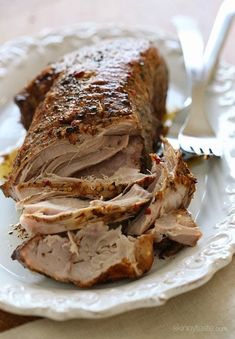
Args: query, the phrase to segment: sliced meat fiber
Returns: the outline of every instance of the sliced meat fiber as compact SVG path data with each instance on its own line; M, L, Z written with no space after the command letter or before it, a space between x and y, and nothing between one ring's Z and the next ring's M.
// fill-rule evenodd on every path
M100 178L93 176L79 178L72 178L60 177L55 175L51 175L29 182L17 186L15 189L16 194L19 200L18 205L22 206L26 203L31 203L46 199L46 197L57 196L81 197L91 199L103 198L104 199L110 199L122 193L126 188L136 184L146 189L155 179L155 174L143 174L137 169L124 167L117 170L111 177L104 176Z
M87 200L76 199L68 197L64 198L64 197L53 197L49 199L51 200L46 200L42 201L32 204L25 204L23 207L23 213L26 214L40 213L44 215L56 215L60 213L67 212L75 211L79 209L83 209L89 207L91 201ZM21 205L17 205L18 209Z
M66 177L72 177L76 173L80 171L90 167L101 163L108 159L112 158L116 154L128 146L129 136L113 136L107 137L107 136L103 138L107 140L103 144L100 148L95 148L90 150L86 150L86 154L82 157L79 151L73 154L69 154L69 153L64 156L60 156L49 163L43 167L40 173L41 175L45 173L53 173L59 176Z
M129 140L129 135L117 136L108 136L100 135L98 136L87 136L80 145L74 145L65 140L65 141L58 140L57 144L50 145L34 156L30 157L30 161L24 166L20 166L19 171L15 175L14 185L8 186L10 182L6 182L3 186L3 190L9 187L9 195L13 197L16 201L18 199L17 192L17 187L28 182L36 180L39 176L41 177L46 176L51 173L60 175L61 176L71 176L78 171L90 166L99 164L99 163L111 158L123 149L128 148Z
M159 218L154 222L154 227L148 232L154 236L154 242L157 243L161 242L163 239L167 238L178 243L183 244L181 245L195 246L197 242L200 238L202 234L200 230L196 224L193 220L190 213L185 209L179 209L168 213Z
M149 190L153 193L153 197L148 206L144 208L128 228L128 234L135 235L140 235L147 231L154 223L156 219L169 212L181 208L187 208L192 198L195 188L196 180L189 170L186 163L184 162L180 153L175 151L169 143L164 139L164 147L165 147L163 160L161 160L153 156L153 161L155 161L152 171L158 173L157 177L154 182L150 185Z
M93 176L96 178L109 177L114 175L115 173L123 168L128 169L138 169L140 170L143 164L141 161L143 150L143 143L141 138L131 136L129 140L128 146L117 153L112 157L102 162L75 173L73 176L79 178L83 178L89 176ZM128 171L127 174L128 176Z
M125 278L138 278L146 272L150 270L153 262L153 237L150 235L144 235L137 238L127 237L123 235L120 228L108 230L110 229L102 223L98 223L93 225L89 225L84 229L77 232L68 232L66 236L54 235L37 235L21 245L13 253L12 258L17 260L29 269L43 274L61 282L71 282L80 287L90 287L101 282L112 281Z
M143 178L143 184L147 182L150 177L140 173L140 160L143 146L137 137L131 137L128 146L121 151L115 154L113 157L86 169L73 174L73 177L67 177L59 175L46 173L40 174L38 177L14 186L14 194L12 191L15 200L21 200L30 195L51 190L68 193L68 194L80 197L91 198L99 198L102 196L106 199L111 198L121 193L129 181L133 183L137 180ZM66 166L70 166L70 161L65 162Z
M30 205L25 204L20 220L21 225L24 227L29 234L53 234L85 227L88 223L100 221L107 223L114 223L128 219L136 215L140 210L151 198L151 194L136 184L127 192L107 201L97 200L90 201L87 207L85 206L80 207L81 203L88 203L78 199L70 199L62 197L50 200L48 205L47 201L37 203ZM68 206L68 209L64 210L64 206ZM69 207L72 203L72 207L70 210Z
M55 147L52 146L41 152L25 166L18 179L19 182L23 182L27 181L33 177L34 178L45 173L53 173L61 176L70 177L75 173L86 168L104 161L105 160L110 158L120 151L128 146L129 139L128 134L124 136L104 136L94 137L94 140L86 140L90 142L85 141L82 145L75 147L69 143Z

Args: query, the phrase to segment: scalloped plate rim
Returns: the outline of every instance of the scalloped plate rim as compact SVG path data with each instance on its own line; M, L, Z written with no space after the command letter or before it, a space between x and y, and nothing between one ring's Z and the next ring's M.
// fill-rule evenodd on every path
M125 300L120 303L115 303L111 306L106 305L106 307L99 310L92 310L92 307L82 308L78 308L78 301L74 302L74 307L64 305L60 310L56 304L41 306L36 302L30 306L25 304L20 304L10 298L7 300L7 293L9 293L9 298L12 293L19 293L20 285L16 284L8 285L0 289L0 305L3 310L19 314L43 316L56 320L62 320L76 318L99 318L112 316L124 312L139 308L159 306L163 304L172 297L187 292L204 284L211 279L216 272L230 263L232 259L232 256L235 251L235 237L227 245L226 252L222 258L214 258L214 260L208 264L206 273L202 276L193 278L192 281L188 282L177 287L172 286L160 295L150 295L149 297L143 296L137 300ZM11 48L19 44L24 44L24 41L28 43L30 39L34 42L39 41L47 36L55 34L60 35L63 30L74 31L81 29L93 28L97 31L109 27L130 31L145 31L157 35L159 31L148 26L142 27L138 26L130 27L122 25L94 24L86 23L83 24L68 26L57 28L47 29L46 33L43 31L34 37L25 36L5 43L0 47L0 53L2 47L7 48ZM177 40L160 30L160 38L164 39L167 37L172 40L178 41ZM232 231L228 228L222 233L232 237ZM29 293L32 294L35 289L28 287ZM97 293L96 289L93 293ZM51 292L50 291L48 295L49 297Z

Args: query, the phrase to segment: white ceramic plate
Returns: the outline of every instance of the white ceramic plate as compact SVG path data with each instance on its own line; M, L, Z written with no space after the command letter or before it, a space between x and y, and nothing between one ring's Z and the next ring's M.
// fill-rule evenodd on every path
M198 163L191 168L199 180L197 192L190 208L203 232L203 236L196 247L184 249L174 258L162 261L157 258L151 272L139 280L105 284L93 289L81 290L73 286L55 282L38 274L33 273L25 269L18 263L11 260L10 255L19 242L15 234L9 236L10 224L18 222L13 201L5 198L0 192L0 213L1 217L0 248L0 308L20 314L38 315L60 320L79 317L84 318L94 318L105 317L136 308L162 305L171 297L198 287L208 281L216 271L229 263L235 248L235 70L233 66L223 64L217 72L216 79L207 92L206 109L216 131L220 134L224 144L224 155L221 160L215 159ZM100 39L123 36L142 36L150 38L158 45L168 64L171 78L168 104L172 109L182 106L187 94L187 88L181 52L177 41L162 34L150 31L109 26L103 27L89 24L60 30L44 32L36 38L24 37L19 40L5 44L0 49L0 152L14 148L22 141L24 131L19 123L19 113L12 101L13 96L47 63L85 44L89 44Z

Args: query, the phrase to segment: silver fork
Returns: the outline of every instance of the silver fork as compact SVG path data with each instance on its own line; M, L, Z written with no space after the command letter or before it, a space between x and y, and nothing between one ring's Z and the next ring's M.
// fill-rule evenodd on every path
M227 0L221 6L217 16L204 54L203 42L197 26L193 19L182 17L175 17L174 22L178 31L179 39L181 44L184 57L185 67L190 81L191 87L192 102L189 114L179 133L178 138L179 144L183 151L199 155L214 156L221 156L222 152L221 145L219 140L212 129L204 110L204 95L207 84L211 77L214 70L226 36L231 25L233 17L233 13L234 1Z

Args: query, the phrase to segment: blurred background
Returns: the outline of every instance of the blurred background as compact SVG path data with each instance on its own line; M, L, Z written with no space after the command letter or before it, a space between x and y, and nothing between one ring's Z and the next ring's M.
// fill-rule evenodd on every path
M120 24L147 26L160 29L176 36L175 30L171 22L173 16L180 14L191 16L197 20L206 42L216 14L219 7L223 1L221 0L0 0L0 44L23 35L34 35L48 27L54 28L83 22L116 23ZM213 279L210 283L202 288L192 292L192 299L187 303L189 296L187 293L179 299L178 304L183 303L185 312L182 320L187 321L187 311L193 309L195 318L191 320L193 325L199 323L205 324L204 319L200 318L201 314L199 310L208 309L209 315L214 313L213 307L216 303L221 312L217 312L213 318L206 320L213 321L211 325L223 324L225 320L232 326L234 310L234 301L231 297L231 288L234 283L231 278L235 268L234 263L225 269ZM4 312L0 311L0 330L4 330L31 320L30 318L11 315ZM235 24L226 43L222 58L229 62L235 64L235 48L234 46ZM167 315L167 309L172 307L177 311L177 305L173 299L169 303L159 310L161 316ZM169 324L173 321L178 321L174 314L169 312L170 316L168 323ZM180 338L182 334L181 330L178 334L174 332L174 336ZM221 295L221 286L225 288L225 281L227 287ZM209 296L213 303L208 303L209 298L204 298L205 295ZM198 333L191 333L194 338L198 337ZM205 337L212 338L209 333L205 333ZM217 337L215 332L211 333L213 338ZM184 333L186 338L190 333ZM222 338L223 334L217 333ZM160 323L163 318L160 316ZM168 327L171 332L172 327ZM163 322L163 326L167 324Z
M171 22L171 18L178 14L189 15L197 19L206 41L216 13L223 0L0 0L0 44L6 41L22 35L33 35L47 27L59 27L59 26L92 21L103 23L111 22L132 25L143 25L162 28L161 29L174 34L174 28ZM233 27L223 53L224 60L235 63L235 49L231 37L235 35L235 27Z

